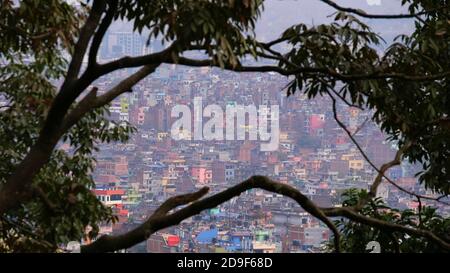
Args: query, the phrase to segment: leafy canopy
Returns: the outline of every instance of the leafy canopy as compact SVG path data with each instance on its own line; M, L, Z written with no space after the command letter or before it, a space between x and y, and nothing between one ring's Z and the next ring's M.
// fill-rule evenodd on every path
M314 26L298 23L282 33L277 41L266 43L257 40L254 31L255 24L263 8L263 0L110 0L103 15L112 10L113 20L123 19L133 22L135 32L148 34L148 42L157 37L172 45L172 62L193 65L199 64L182 58L185 51L201 50L212 60L207 64L238 71L245 71L242 61L246 56L276 62L274 66L246 67L248 71L275 71L290 77L288 95L302 90L311 98L332 92L350 104L375 111L372 119L379 124L384 132L404 150L403 158L423 165L423 171L418 174L420 181L426 188L446 195L450 193L449 108L449 77L438 75L450 72L449 47L449 5L444 1L422 0L402 0L402 4L408 7L411 14L421 14L414 18L415 30L412 34L400 36L381 53L378 46L385 42L359 19L347 13L338 12L332 23ZM0 94L8 103L0 108L0 185L5 183L36 142L57 93L58 82L66 76L69 56L75 53L75 43L91 9L91 1L81 1L82 6L77 8L61 0L42 1L38 0L6 1L0 7ZM36 197L19 208L2 215L0 221L0 251L54 250L60 244L83 237L87 226L94 227L88 236L95 237L101 222L115 220L112 211L101 204L90 191L94 185L91 175L95 161L93 153L100 142L126 141L134 130L129 124L117 124L108 119L107 104L91 111L66 132L47 163L33 179L33 191ZM414 251L413 244L426 251L433 251L433 247L426 242L399 234L386 234L359 224L343 221L339 222L346 235L343 242L347 249L361 250L358 238L383 239L386 249L399 248L403 251ZM404 225L417 226L417 215L409 211L386 210L378 200L373 200L364 208L362 213ZM424 207L419 226L443 234L448 231L448 221L440 218L432 208ZM287 45L287 51L281 52L273 49L281 44ZM68 144L70 148L65 150L63 144Z

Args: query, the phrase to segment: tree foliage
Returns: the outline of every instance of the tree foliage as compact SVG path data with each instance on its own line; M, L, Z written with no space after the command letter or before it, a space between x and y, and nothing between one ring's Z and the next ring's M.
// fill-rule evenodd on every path
M0 69L0 94L7 102L0 114L0 184L5 182L12 173L16 165L20 162L35 143L52 101L57 91L55 84L64 74L67 68L67 62L63 53L72 49L78 30L81 13L62 1L22 1L18 8L14 8L11 1L1 6L2 30L2 49L0 57L3 63ZM92 154L99 142L108 141L126 141L132 129L128 124L115 124L107 119L107 108L99 108L84 117L76 125L63 135L60 145L65 143L70 145L71 149L56 148L49 161L34 178L32 187L36 198L6 215L2 215L0 223L0 251L52 251L60 244L73 240L78 240L85 235L86 227L90 226L92 230L89 236L94 237L98 234L98 223L116 220L111 210L102 205L90 191L95 186L91 175L94 165L94 158ZM55 14L49 21L48 14Z
M450 74L449 47L450 7L445 1L423 0L402 0L402 5L408 8L408 13L401 15L372 15L359 10L341 7L332 1L320 0L338 10L331 23L311 26L299 22L280 34L279 38L272 41L259 41L253 29L263 9L263 0L104 0L80 1L81 6L75 7L61 0L42 1L38 0L11 1L3 0L0 7L0 94L8 103L0 108L0 251L53 251L61 244L84 237L87 226L93 227L88 236L96 237L100 222L115 220L113 212L101 204L91 192L94 182L91 176L95 160L93 155L100 142L127 141L134 128L126 123L117 124L108 119L108 104L120 94L130 91L134 85L162 64L178 64L196 67L215 66L238 72L276 72L289 78L288 95L304 92L311 98L328 95L333 101L340 100L351 106L374 111L373 119L397 146L401 152L394 161L377 170L378 175L368 193L349 192L343 208L319 208L294 189L259 178L243 182L242 187L197 202L178 213L169 214L164 205L148 219L149 224L132 231L133 240L125 235L97 241L127 246L137 238L144 240L159 228L174 224L214 204L218 205L241 191L256 186L294 198L303 207L329 226L335 236L335 247L353 251L363 251L361 241L379 239L387 251L425 251L449 250L448 220L439 216L434 208L423 206L420 214L388 208L375 197L377 187L384 178L392 183L384 174L390 167L400 164L400 159L422 164L423 170L417 174L420 182L425 188L445 196L450 193L450 157L449 82ZM115 20L132 21L135 32L148 34L148 44L161 37L166 46L162 51L142 56L120 58L107 63L98 63L96 57L104 35ZM386 42L364 23L361 17L390 20L400 18L414 21L415 27L413 34L400 36L393 42ZM140 68L137 72L124 79L102 95L97 94L94 80L123 68ZM171 208L202 198L206 190L166 201L165 205ZM204 52L204 59L191 59L183 53L194 50ZM342 238L327 217L346 217L337 222ZM266 64L254 66L243 64L243 60L248 57ZM84 56L88 56L87 66L82 66ZM380 45L386 46L385 52L380 52Z

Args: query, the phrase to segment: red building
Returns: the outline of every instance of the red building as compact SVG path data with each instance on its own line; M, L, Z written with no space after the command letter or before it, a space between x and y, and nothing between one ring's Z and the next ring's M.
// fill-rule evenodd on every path
M325 125L325 115L321 114L312 114L309 119L310 129L310 135L315 136L319 136L323 134L323 130Z
M153 235L147 240L147 252L154 253L171 253L176 252L176 248L180 245L180 240L179 236L176 235L166 234L157 233Z

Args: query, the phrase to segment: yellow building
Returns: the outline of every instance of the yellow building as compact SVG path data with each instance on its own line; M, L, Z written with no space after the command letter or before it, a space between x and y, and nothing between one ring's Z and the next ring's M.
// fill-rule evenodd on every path
M355 170L362 170L364 167L364 160L349 160L349 168Z

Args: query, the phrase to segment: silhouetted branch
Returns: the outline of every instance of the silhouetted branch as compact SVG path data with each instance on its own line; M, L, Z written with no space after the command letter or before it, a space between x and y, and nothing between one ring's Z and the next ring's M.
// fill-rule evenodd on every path
M344 217L355 222L381 229L387 231L393 231L406 233L412 236L424 237L432 241L443 248L449 250L450 244L433 233L427 230L417 229L365 216L359 213L352 207L320 208L298 190L289 185L276 182L264 176L253 176L247 180L217 194L201 199L208 192L208 188L203 188L196 193L183 195L170 198L159 207L148 219L148 220L136 228L124 234L115 236L107 235L102 236L91 244L82 246L81 252L110 252L128 248L136 244L146 240L154 233L159 230L178 224L188 218L198 214L204 210L214 208L250 189L258 188L285 196L294 200L306 211L326 224L333 232L336 251L339 251L339 240L340 236L338 231L328 217ZM185 207L171 213L168 213L178 206L187 204L193 202Z
M258 188L283 195L294 200L306 211L326 224L333 232L336 252L340 252L339 241L340 236L336 227L314 203L296 189L286 184L278 183L264 176L253 176L247 180L221 192L200 200L199 199L207 193L208 189L204 188L195 193L171 198L165 202L142 225L124 234L116 236L112 236L106 235L101 237L96 241L88 245L82 246L81 252L108 252L128 248L147 239L150 235L159 230L175 225L188 218L198 214L203 210L213 208L233 198L250 189ZM197 201L181 209L170 214L167 214L171 209L196 200Z
M72 81L76 79L80 71L81 65L88 46L91 39L94 34L106 5L106 2L103 0L94 0L91 11L87 20L85 24L82 28L77 42L75 46L70 64L68 70L66 81Z
M418 229L406 226L388 222L378 219L362 215L356 212L353 208L349 207L340 207L336 208L319 208L329 217L344 217L355 222L380 229L380 230L405 233L413 236L426 238L435 243L444 249L450 250L450 242L447 241L434 234L434 233L428 230Z
M143 67L139 70L126 78L119 83L114 87L102 95L97 96L97 88L93 88L75 107L67 116L64 121L62 127L65 132L67 130L75 124L87 113L92 110L103 106L109 103L114 99L120 95L131 90L134 85L153 72L154 72L158 64L153 65L148 65Z
M100 24L92 40L91 48L90 49L89 53L88 66L92 66L97 64L96 60L100 45L107 30L110 26L112 22L118 7L118 1L116 0L109 0L108 3L108 8L105 15Z
M274 65L252 66L239 65L233 68L231 65L226 65L221 68L237 72L275 72L285 76L295 75L304 73L328 75L344 82L375 79L396 79L414 81L431 81L445 78L450 76L450 71L447 71L430 75L412 75L392 72L392 73L375 72L362 74L345 74L339 73L333 69L322 67L301 67L288 70ZM187 65L185 66L200 67L210 66L221 67L217 63L210 59L193 59L181 56L176 59L178 60L167 59L163 61L165 63ZM271 56L272 58L276 58L276 56ZM282 58L278 60L284 61Z
M335 120L339 126L343 129L354 144L357 148L363 157L369 164L378 174L373 183L371 187L369 192L370 198L376 197L376 192L379 185L382 181L382 178L384 178L392 185L401 191L417 198L435 201L442 204L446 205L450 205L449 203L439 200L443 198L442 196L437 198L428 196L421 195L408 190L402 187L393 181L385 175L385 172L391 168L400 164L401 164L401 157L405 150L409 148L412 143L408 143L402 146L397 152L394 160L384 164L379 168L371 161L365 152L360 145L356 140L353 135L342 121L338 118L337 111L336 100L332 94L327 90L328 95L332 101L332 105L333 115ZM359 207L363 206L367 200L364 200Z
M415 14L369 14L362 10L358 9L343 7L339 5L334 1L330 0L319 0L321 1L332 7L337 10L344 12L352 13L365 18L376 19L396 19L413 18L417 17L417 16L426 14L426 12L423 12Z

